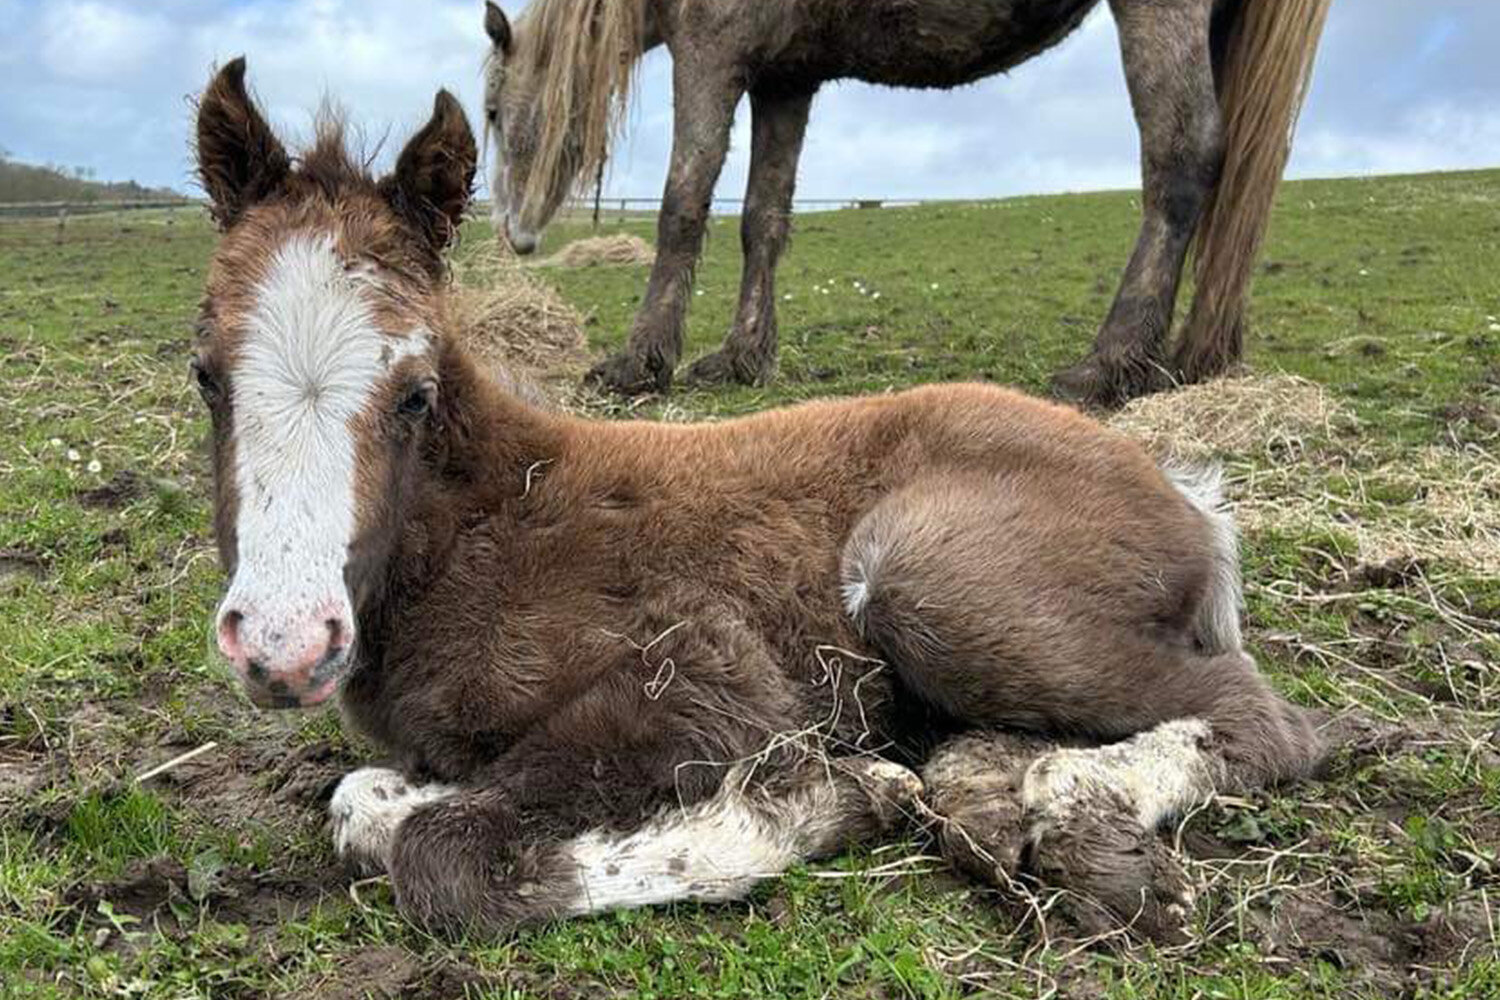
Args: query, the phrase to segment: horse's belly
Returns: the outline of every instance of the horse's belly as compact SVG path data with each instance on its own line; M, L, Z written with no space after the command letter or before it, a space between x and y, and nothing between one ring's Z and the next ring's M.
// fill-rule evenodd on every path
M1056 43L1075 29L1097 0L923 0L880 0L843 6L843 24L832 27L826 37L838 39L840 70L836 75L886 85L941 89L961 85L1014 67Z

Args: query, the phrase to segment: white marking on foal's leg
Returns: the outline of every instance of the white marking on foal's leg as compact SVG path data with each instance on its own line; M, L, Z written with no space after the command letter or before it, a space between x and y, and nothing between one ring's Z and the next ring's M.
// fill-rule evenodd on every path
M836 766L844 770L859 769L858 780L868 793L820 776L774 799L758 789L745 789L748 771L740 766L729 771L719 792L705 803L664 813L643 827L622 836L592 831L570 841L565 848L577 867L580 894L565 911L574 915L622 907L638 907L681 900L722 901L740 898L762 879L781 874L793 864L825 855L840 848L852 831L867 822L868 800L852 806L850 796L877 795L892 803L914 800L921 792L921 780L903 766L882 760L859 758L856 762L840 761Z
M1223 767L1204 747L1211 732L1207 724L1195 718L1166 722L1117 744L1096 748L1064 748L1048 753L1031 764L1022 783L1022 798L1027 811L1034 816L1030 837L1037 839L1052 826L1070 819L1087 799L1112 795L1122 798L1145 829L1154 831L1163 821L1190 808L1213 793Z
M396 831L402 821L419 807L454 794L457 789L443 784L411 785L400 772L386 768L368 767L351 772L339 782L329 805L335 851L340 857L352 860L368 870L387 870Z

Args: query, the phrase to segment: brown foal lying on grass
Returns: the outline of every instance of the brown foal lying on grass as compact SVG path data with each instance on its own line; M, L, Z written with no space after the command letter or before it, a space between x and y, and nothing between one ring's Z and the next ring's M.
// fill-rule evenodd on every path
M811 404L706 426L590 421L543 410L513 395L466 357L449 323L442 253L461 221L475 168L475 144L461 107L445 92L388 177L369 178L329 123L299 158L288 154L247 95L241 59L213 79L198 108L198 167L224 234L210 268L194 368L213 421L217 538L230 583L217 617L218 642L257 704L295 708L338 695L347 721L390 753L395 765L350 773L330 805L338 851L391 876L400 908L427 926L504 929L525 921L675 900L729 900L789 866L900 827L919 796L944 819L940 841L958 866L994 883L1024 867L1095 900L1151 936L1179 934L1188 915L1184 884L1153 834L1160 823L1219 789L1251 789L1308 773L1321 753L1303 712L1275 696L1239 643L1236 541L1212 480L1162 471L1131 442L1071 410L982 385L933 386L895 395Z

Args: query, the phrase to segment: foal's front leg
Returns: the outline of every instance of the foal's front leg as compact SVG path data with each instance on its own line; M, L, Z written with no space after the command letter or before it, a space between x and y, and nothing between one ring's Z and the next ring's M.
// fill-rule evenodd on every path
M427 926L451 929L475 928L493 932L544 919L679 901L719 902L743 898L759 881L901 826L921 791L921 782L906 768L876 757L855 757L781 770L768 780L753 761L730 766L713 796L689 806L665 805L632 829L597 827L569 837L540 836L501 787L460 790L449 786L411 786L397 772L371 767L352 773L341 784L331 805L336 849L367 871L389 870L402 909Z
M464 786L411 786L393 772L368 768L346 777L331 802L336 844L345 855L390 874L399 907L428 927L500 930L546 918L678 900L721 900L739 897L758 880L902 823L904 809L921 790L915 774L873 757L827 761L790 747L763 750L782 721L762 703L767 697L736 701L733 690L697 686L684 666L679 674L663 695L651 698L628 669L609 674L592 689L565 705ZM707 636L695 647L706 657L719 648L753 656L753 647ZM686 665L693 640L685 629L661 647ZM730 712L707 719L693 707L707 699ZM742 674L757 684L774 668L767 660Z

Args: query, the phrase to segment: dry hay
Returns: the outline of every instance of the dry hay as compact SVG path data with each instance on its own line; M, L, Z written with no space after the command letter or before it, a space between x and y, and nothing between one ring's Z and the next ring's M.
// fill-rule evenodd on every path
M1351 424L1347 416L1319 384L1291 375L1227 377L1134 400L1112 418L1109 424L1142 442L1152 453L1184 461L1260 453L1270 456L1301 455L1310 439L1331 437L1338 424Z
M608 236L584 238L568 244L552 255L537 262L534 266L576 268L604 265L653 265L655 258L655 250L649 243L637 236L626 234L618 234Z
M1223 460L1236 518L1246 533L1333 534L1350 541L1356 550L1342 554L1371 565L1396 560L1437 560L1483 574L1500 571L1500 457L1482 446L1429 446L1393 455L1352 434L1359 427L1353 415L1318 384L1291 375L1228 377L1134 401L1111 420L1111 425L1133 437L1163 459L1183 461Z
M553 289L508 258L480 253L456 266L450 305L454 320L453 328L459 331L466 348L487 366L506 375L550 381L575 378L591 361L583 331L584 318Z

